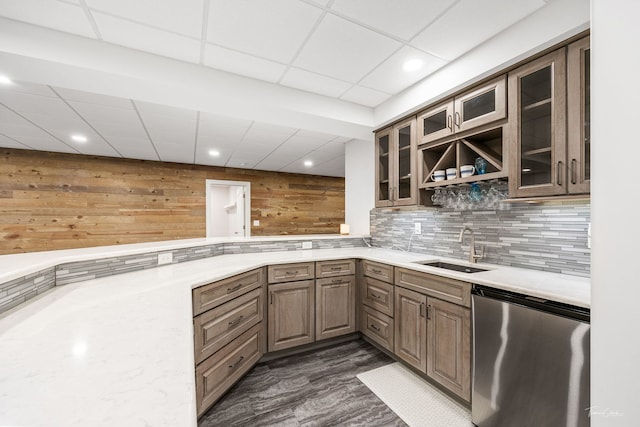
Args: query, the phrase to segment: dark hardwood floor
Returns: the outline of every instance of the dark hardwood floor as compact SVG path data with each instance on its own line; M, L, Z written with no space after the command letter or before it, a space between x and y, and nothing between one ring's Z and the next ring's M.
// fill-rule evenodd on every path
M287 357L258 364L200 419L198 427L230 426L407 426L382 401L357 379L356 375L393 362L390 358L363 340L356 340L312 352Z

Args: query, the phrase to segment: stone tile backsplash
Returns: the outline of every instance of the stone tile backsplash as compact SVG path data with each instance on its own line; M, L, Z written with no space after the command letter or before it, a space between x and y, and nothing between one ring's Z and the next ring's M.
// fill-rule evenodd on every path
M590 219L590 204L582 202L550 202L543 204L522 205L513 203L508 210L455 211L450 209L419 207L397 210L384 208L374 209L370 212L371 224L371 242L374 247L392 248L438 256L467 260L470 238L467 232L461 245L457 237L464 226L473 228L478 252L481 244L485 246L485 257L481 262L589 277L590 273L590 251L587 247L587 232ZM422 235L413 235L415 222L421 223Z

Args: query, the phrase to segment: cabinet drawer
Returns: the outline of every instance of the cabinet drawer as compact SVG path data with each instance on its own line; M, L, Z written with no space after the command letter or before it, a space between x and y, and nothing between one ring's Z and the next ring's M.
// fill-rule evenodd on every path
M253 289L260 287L264 282L264 268L260 268L206 285L193 289L193 315L195 316L220 305L237 297Z
M394 267L389 265L384 264L366 260L362 262L363 264L364 275L378 279L389 283L393 283L394 275Z
M195 360L197 365L209 356L220 349L247 330L262 320L264 303L263 296L263 290L259 288L194 318L195 348Z
M309 262L307 263L298 263L274 265L268 266L268 283L274 283L295 281L313 279L315 270L314 262Z
M397 268L395 272L395 284L420 293L431 296L463 306L470 307L470 296L471 284L469 283L430 274L402 268Z
M394 306L394 286L388 283L368 277L364 277L362 293L362 303L389 316L393 316Z
M355 260L351 259L346 260L324 261L316 262L315 277L317 278L321 278L355 274Z
M361 313L361 332L370 339L391 352L394 352L394 319L382 313L363 305Z
M196 368L196 395L198 416L202 415L217 400L260 359L262 346L262 328L259 323L253 327L216 353L208 358Z

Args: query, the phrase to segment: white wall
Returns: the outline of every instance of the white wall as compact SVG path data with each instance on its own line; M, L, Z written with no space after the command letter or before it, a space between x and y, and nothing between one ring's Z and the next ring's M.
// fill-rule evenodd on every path
M209 191L210 198L208 201L210 210L209 210L211 229L211 233L206 237L225 237L229 236L230 229L229 224L229 216L224 206L229 203L229 188L221 186L212 186Z
M640 418L640 340L638 332L640 325L640 277L638 267L640 258L639 181L640 144L635 128L640 113L638 77L640 72L639 30L640 2L636 0L592 0L592 187L592 387L592 404L596 410L592 415L591 427L637 426Z
M371 139L367 141L361 140L352 140L345 144L345 222L350 225L350 233L355 234L368 235L370 231L370 223L369 212L374 206L375 195L374 190L374 182L375 178L374 171L374 139L372 134Z

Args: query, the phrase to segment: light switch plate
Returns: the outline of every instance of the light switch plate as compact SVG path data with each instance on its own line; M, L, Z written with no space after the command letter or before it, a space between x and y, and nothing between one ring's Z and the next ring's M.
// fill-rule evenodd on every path
M173 255L172 252L165 252L167 253L162 253L158 254L158 265L168 264L172 263L173 259Z
M260 226L260 221L258 220L254 220L253 222L253 226L257 227Z

